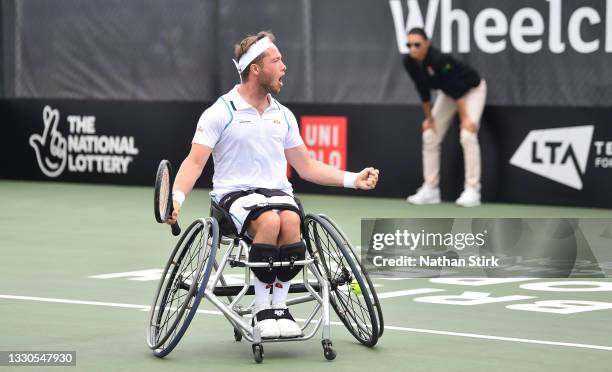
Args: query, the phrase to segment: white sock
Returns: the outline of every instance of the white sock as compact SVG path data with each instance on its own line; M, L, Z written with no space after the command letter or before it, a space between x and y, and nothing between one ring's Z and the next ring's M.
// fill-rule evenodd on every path
M270 305L269 294L271 285L267 283L262 282L255 276L253 276L254 287L255 291L255 302L253 306L254 310L255 309L259 308L264 305Z
M290 281L284 282L280 281L277 279L274 284L274 287L272 295L272 305L276 305L283 304L286 302L288 296L290 285Z

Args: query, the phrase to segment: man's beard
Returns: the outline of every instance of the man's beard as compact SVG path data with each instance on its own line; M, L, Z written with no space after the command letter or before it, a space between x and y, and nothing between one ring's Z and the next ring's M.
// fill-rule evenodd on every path
M267 80L269 81L260 83L260 84L264 89L267 93L274 94L279 94L281 89L280 84L275 86L274 81L276 81L272 78Z

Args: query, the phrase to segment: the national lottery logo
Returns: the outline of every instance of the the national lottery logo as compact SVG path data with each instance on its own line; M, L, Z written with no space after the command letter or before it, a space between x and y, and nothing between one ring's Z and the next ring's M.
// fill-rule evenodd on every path
M113 136L98 134L96 130L96 116L67 115L66 120L68 127L68 135L64 136L59 129L61 119L59 110L46 105L43 110L43 133L30 135L29 142L30 146L34 149L37 161L42 173L51 178L55 178L59 176L65 171L76 173L127 174L129 165L140 151L135 145L134 136Z
M44 127L42 135L34 134L29 137L29 144L34 148L37 161L42 172L47 176L53 178L59 176L65 169L67 158L67 143L65 137L59 132L57 128L59 120L59 111L52 109L46 105L43 110L43 123Z

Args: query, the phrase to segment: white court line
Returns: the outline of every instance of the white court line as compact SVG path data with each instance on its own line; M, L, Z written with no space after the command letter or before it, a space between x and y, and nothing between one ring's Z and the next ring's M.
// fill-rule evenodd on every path
M514 342L536 344L571 347L612 351L612 346L605 346L597 345L562 342L539 340L517 338L496 336L477 334L442 331L424 329L390 326L385 325L385 330L390 329L410 332L434 334L453 336L460 337L474 338Z
M568 347L590 349L612 351L612 346L608 346L574 343L529 339L495 336L478 334L443 331L384 325L386 330L391 330L420 333L433 334L460 337L483 339L512 342ZM24 296L6 295L0 295L0 299L9 299L59 303L78 304L87 305L113 307L128 308L143 310L147 310L151 306L142 305L104 302L74 300L51 298ZM196 312L214 315L223 315L220 311L199 310ZM330 322L334 325L343 326L341 322ZM295 319L299 321L303 321L303 319Z
M108 307L131 308L137 309L143 311L148 311L150 308L150 306L144 305L128 304L104 302L88 301L74 300L62 299L51 298L37 297L26 296L4 295L0 295L0 298L35 301L44 302L62 303L75 304L85 305L102 306ZM197 310L197 313L200 313L216 315L224 315L219 311L201 310Z
M405 290L389 292L385 292L378 294L378 298L381 299L398 297L409 296L420 294L424 294L446 291L442 289L422 288L418 288L420 289Z

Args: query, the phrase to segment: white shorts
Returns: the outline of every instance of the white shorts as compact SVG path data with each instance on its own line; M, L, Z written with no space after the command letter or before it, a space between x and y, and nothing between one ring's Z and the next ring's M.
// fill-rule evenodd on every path
M251 212L263 209L272 210L277 212L280 210L291 209L287 207L292 207L299 210L294 198L288 195L267 197L261 194L253 193L236 199L230 206L229 213L236 228L239 233L243 232L243 226L247 218ZM278 208L274 208L274 206L278 206Z

